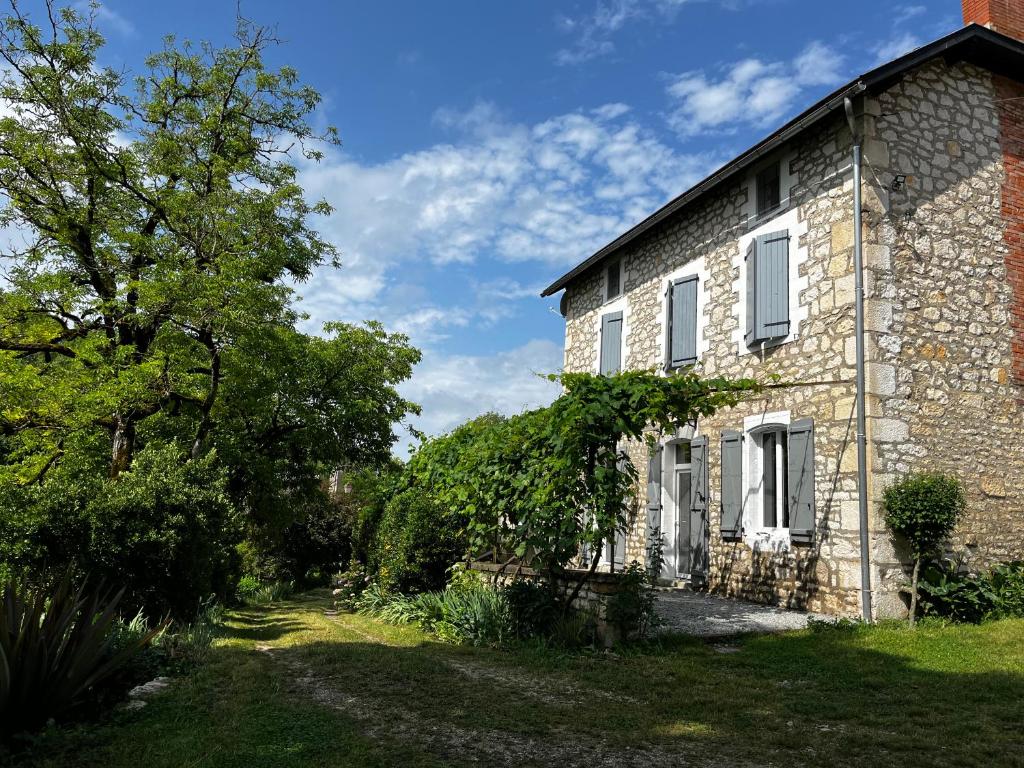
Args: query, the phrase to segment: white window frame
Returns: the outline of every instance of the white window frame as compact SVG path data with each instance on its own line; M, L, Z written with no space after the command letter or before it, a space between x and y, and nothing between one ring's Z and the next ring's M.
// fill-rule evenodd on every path
M789 411L776 411L745 417L743 425L744 436L742 458L742 474L744 481L743 508L742 512L744 541L755 551L790 551L791 543L789 528L778 526L770 527L764 525L764 498L762 478L763 467L761 435L774 429L788 432L791 416ZM782 475L789 470L782 458L782 451L777 443L776 448L776 482L779 494L786 486ZM788 498L782 502L788 505Z

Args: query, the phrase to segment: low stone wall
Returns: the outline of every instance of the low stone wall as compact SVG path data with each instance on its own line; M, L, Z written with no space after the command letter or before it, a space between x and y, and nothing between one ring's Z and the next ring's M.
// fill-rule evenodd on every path
M566 598L581 577L586 579L574 603L577 608L584 610L593 615L596 621L598 638L606 647L610 647L620 640L619 630L607 620L607 610L610 599L622 589L622 573L596 572L588 575L587 571L574 569L566 572L568 584L559 588L559 595ZM506 566L500 563L475 562L470 564L470 569L495 586L503 586L517 579L542 583L547 580L544 573L528 567L512 565Z

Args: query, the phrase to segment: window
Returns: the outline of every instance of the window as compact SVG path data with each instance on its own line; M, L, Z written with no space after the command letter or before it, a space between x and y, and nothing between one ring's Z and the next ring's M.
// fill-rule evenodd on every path
M621 260L616 260L607 266L606 277L606 302L614 299L621 295Z
M735 541L751 533L754 541L771 545L812 544L815 537L815 472L813 419L805 418L790 421L788 411L748 417L744 420L744 431L723 429L721 441L721 530L723 539Z
M697 360L698 280L696 274L671 281L667 294L668 340L666 354L666 367L670 369L695 364Z
M674 444L675 462L676 465L689 465L691 462L691 443L688 441L684 442L678 442Z
M601 321L600 351L599 372L603 375L617 374L621 369L622 332L623 312L614 312L603 315Z
M757 436L760 452L761 508L762 526L766 528L789 528L788 459L788 434L785 428L766 430Z
M744 337L748 347L768 342L781 340L788 336L790 329L789 290L789 262L790 240L788 229L757 236L750 241L746 256L746 331Z
M761 217L771 212L780 206L781 199L781 189L780 162L776 161L756 174L756 216Z

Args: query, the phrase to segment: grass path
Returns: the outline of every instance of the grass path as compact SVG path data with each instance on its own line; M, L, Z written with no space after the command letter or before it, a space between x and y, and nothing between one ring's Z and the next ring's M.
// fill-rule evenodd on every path
M101 724L49 733L20 765L113 768L376 766L557 766L561 768L618 766L853 765L1024 766L1024 621L1002 621L978 627L923 626L914 632L895 626L853 631L803 632L737 641L726 648L678 638L622 654L559 654L541 649L501 651L439 645L414 627L393 627L357 615L324 616L328 596L321 591L266 609L234 611L209 663L139 712L117 714Z

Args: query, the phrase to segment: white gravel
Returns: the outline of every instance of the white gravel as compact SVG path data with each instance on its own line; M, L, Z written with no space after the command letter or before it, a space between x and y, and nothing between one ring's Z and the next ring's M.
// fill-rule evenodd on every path
M677 633L706 638L723 637L742 634L771 633L805 628L810 618L822 619L827 618L819 615L683 590L661 590L657 597L657 611L663 622L658 631L666 633Z

